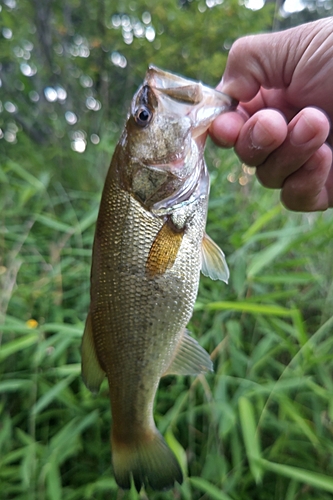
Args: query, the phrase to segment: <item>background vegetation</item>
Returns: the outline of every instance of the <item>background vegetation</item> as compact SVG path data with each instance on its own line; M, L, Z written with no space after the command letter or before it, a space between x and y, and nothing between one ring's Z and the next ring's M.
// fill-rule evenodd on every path
M213 180L207 231L226 252L231 273L229 286L203 278L190 328L214 359L215 373L204 378L169 377L162 380L155 411L157 424L178 456L189 479L168 493L134 492L125 493L117 489L111 470L109 437L110 411L106 384L96 398L84 387L80 377L80 341L89 302L89 277L92 238L104 176L123 123L130 98L142 79L149 62L213 85L219 82L231 43L240 35L280 28L332 13L332 2L306 2L310 8L288 17L281 16L280 3L270 2L255 12L236 0L151 1L147 0L96 1L0 0L0 327L0 497L5 500L151 499L288 500L332 499L333 489L333 357L332 214L293 214L282 209L277 194L260 187L253 177L253 170L241 165L232 152L209 147L206 156Z

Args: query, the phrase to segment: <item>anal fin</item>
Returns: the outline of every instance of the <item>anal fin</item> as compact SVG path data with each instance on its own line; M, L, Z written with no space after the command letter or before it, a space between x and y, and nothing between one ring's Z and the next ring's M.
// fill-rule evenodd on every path
M90 312L87 317L86 322L85 328L82 340L81 351L82 360L81 358L82 377L85 384L90 391L94 393L98 392L101 384L105 377L105 373L100 366L97 357L93 339L93 335Z
M203 238L202 245L202 264L201 271L205 276L209 277L214 280L221 280L228 284L229 274L229 270L226 261L225 256L223 252L209 236L205 233Z
M195 375L209 371L213 371L213 364L208 353L202 348L196 340L187 333L186 329L177 347L175 355L169 367L163 375L173 374L180 375Z

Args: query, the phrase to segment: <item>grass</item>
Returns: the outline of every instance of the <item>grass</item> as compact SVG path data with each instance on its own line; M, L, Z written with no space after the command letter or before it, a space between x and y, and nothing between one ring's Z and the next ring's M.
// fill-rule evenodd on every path
M89 182L91 169L96 169L96 155L70 156L73 172L62 170L56 176L54 159L46 168L41 158L33 173L29 167L29 156L2 162L0 169L0 205L2 216L0 239L1 321L0 378L0 489L3 500L80 500L84 499L217 500L296 500L331 499L333 491L333 369L332 264L333 226L331 214L293 214L283 209L276 194L260 187L249 169L241 167L232 153L210 148L207 155L212 181L208 233L224 249L232 275L228 286L202 277L197 303L189 328L212 355L216 372L206 377L167 377L161 381L155 411L156 422L178 457L187 477L183 485L167 493L119 491L112 475L109 438L110 416L106 384L96 398L83 386L80 376L80 341L89 302L89 279L91 246L102 182ZM105 154L101 149L97 169L103 171Z

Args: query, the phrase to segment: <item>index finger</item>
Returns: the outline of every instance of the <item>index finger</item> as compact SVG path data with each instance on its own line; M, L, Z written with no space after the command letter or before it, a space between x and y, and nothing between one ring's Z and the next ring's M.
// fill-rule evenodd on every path
M215 119L210 127L209 132L212 139L218 146L228 148L232 147L236 144L241 130L243 126L246 121L246 116L237 110L233 112L228 112L220 115Z

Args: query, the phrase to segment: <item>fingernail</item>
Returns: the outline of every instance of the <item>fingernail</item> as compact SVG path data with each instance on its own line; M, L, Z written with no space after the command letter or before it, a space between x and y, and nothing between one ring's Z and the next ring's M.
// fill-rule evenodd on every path
M290 141L292 145L299 146L305 144L311 140L315 136L315 132L312 126L304 116L299 119L299 120L290 134Z
M254 147L261 148L265 148L270 146L274 142L274 138L272 138L271 134L268 133L267 130L259 120L254 126L251 132L251 138L252 144Z

